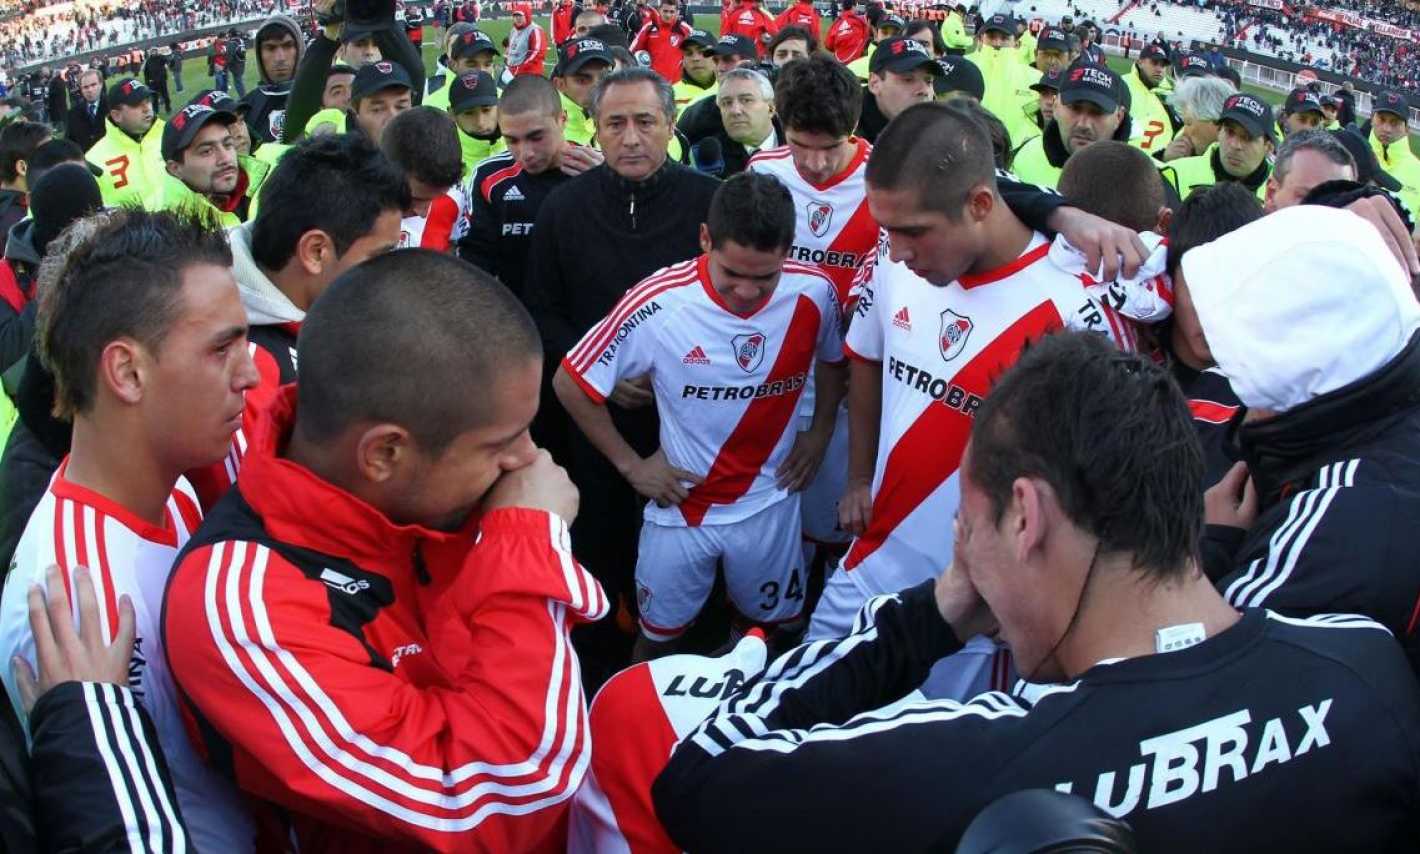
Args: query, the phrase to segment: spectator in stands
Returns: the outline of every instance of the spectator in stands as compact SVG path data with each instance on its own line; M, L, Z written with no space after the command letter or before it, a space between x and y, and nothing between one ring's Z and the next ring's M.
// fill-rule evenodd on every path
M79 97L69 111L65 121L65 136L86 151L104 136L108 107L104 100L103 77L96 69L89 69L77 75Z
M1169 105L1182 120L1183 125L1161 155L1162 161L1170 161L1202 154L1217 141L1219 120L1225 100L1235 91L1226 81L1214 77L1195 75L1183 78L1168 99Z
M1382 168L1402 184L1401 196L1411 211L1420 211L1420 163L1411 147L1408 124L1410 108L1407 96L1399 90L1387 90L1377 94L1373 101L1373 110L1371 122L1370 144Z
M1358 167L1355 159L1345 146L1330 132L1318 129L1308 129L1292 134L1281 143L1273 162L1273 167L1266 183L1264 202L1267 213L1300 203L1316 186L1333 180L1357 181Z

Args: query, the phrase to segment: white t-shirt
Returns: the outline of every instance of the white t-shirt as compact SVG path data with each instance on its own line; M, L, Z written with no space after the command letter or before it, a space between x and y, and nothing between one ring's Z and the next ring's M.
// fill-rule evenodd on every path
M882 416L873 485L873 508L867 531L853 542L842 565L868 594L894 592L941 574L952 559L952 523L959 501L958 470L977 409L1000 374L1016 361L1025 343L1062 328L1109 332L1107 320L1078 277L1056 267L1048 258L1050 243L1037 232L1018 259L994 271L965 277L945 287L936 287L886 257L887 237L881 239L878 257L860 278L861 291L845 347L850 357L882 364Z
M117 634L120 597L129 595L136 614L136 642L130 666L129 687L149 713L171 773L181 812L192 839L186 841L187 850L240 852L253 850L255 830L233 785L198 758L187 733L165 653L161 619L165 587L177 555L202 519L195 492L180 478L166 504L164 526L156 527L102 496L65 479L68 459L64 460L30 518L18 544L0 601L0 653L5 663L3 683L20 721L26 721L8 662L18 654L35 666L35 646L27 615L27 594L32 584L44 587L47 568L56 564L66 576L66 591L72 590L72 572L78 565L88 568L95 587L101 631L110 640ZM141 791L129 801L134 813L156 815L163 805ZM111 762L142 762L142 757L113 754ZM153 848L179 850L171 838ZM147 820L150 833L161 833L159 821Z
M739 315L724 305L711 286L706 255L662 269L628 291L607 318L592 328L562 362L566 371L591 398L601 403L620 380L650 374L659 411L661 445L670 464L705 478L679 507L646 506L646 521L673 527L731 523L748 517L788 496L775 482L775 471L788 455L797 432L793 414L817 359L837 363L844 359L840 310L832 284L818 269L789 261L767 303L750 315Z

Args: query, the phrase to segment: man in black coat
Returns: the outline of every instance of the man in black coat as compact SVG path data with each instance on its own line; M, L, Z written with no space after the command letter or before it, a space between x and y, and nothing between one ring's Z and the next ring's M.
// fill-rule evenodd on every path
M628 290L659 269L699 255L699 233L718 181L674 162L667 154L675 113L672 87L651 69L638 67L619 71L603 79L591 96L598 122L597 141L606 158L605 163L559 185L546 199L535 223L525 285L529 307L541 331L549 364L558 364L589 328L606 316ZM586 506L598 509L572 532L578 558L601 579L609 594L629 604L642 502L628 484L581 434L573 430L568 465ZM653 397L647 385L632 381L620 383L608 402L615 423L637 451L645 456L656 450L658 430ZM625 663L585 661L590 668ZM556 406L555 398L544 395L542 407Z
M66 137L77 144L87 152L106 132L105 124L108 111L104 95L102 75L97 69L89 69L81 73L79 88L80 96L70 108L66 120Z

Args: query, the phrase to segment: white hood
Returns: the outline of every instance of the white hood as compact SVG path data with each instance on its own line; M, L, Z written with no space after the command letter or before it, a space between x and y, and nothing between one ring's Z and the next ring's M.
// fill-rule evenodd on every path
M251 247L251 223L233 227L227 232L233 256L233 272L238 284L241 300L248 316L248 323L254 326L304 321L305 312L295 306L276 286L258 266L252 256Z
M1305 204L1272 213L1209 244L1186 252L1181 263L1183 275L1212 356L1246 406L1281 413L1363 378L1390 362L1405 348L1420 323L1420 309L1407 276L1374 227L1349 211Z

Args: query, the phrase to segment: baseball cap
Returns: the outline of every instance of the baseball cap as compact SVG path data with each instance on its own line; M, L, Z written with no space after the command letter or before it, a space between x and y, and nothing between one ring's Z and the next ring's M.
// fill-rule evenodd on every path
M907 37L895 36L880 42L870 61L869 73L880 73L886 71L904 74L926 66L932 74L940 76L945 72L921 44Z
M1202 330L1218 366L1248 408L1285 412L1375 373L1405 349L1420 324L1420 311L1407 274L1388 249L1377 228L1353 213L1319 205L1305 204L1283 208L1183 255L1182 266Z
M1264 102L1250 95L1243 93L1236 93L1226 98L1218 121L1231 120L1239 124L1253 136L1273 137L1274 119L1271 107Z
M1291 91L1287 97L1284 106L1284 114L1291 114L1305 112L1314 112L1322 116L1323 113L1319 97L1315 92L1305 88L1298 88Z
M1408 120L1409 106L1408 100L1404 93L1398 90L1389 89L1378 92L1373 99L1373 112L1388 112L1398 116L1404 120Z
M758 52L753 40L746 36L734 34L720 36L712 51L715 56L729 56L734 55L753 60L758 58Z
M1054 69L1043 74L1039 81L1038 81L1027 88L1037 92L1048 90L1059 92L1064 76L1064 72L1058 69Z
M1060 91L1061 102L1067 105L1083 102L1093 103L1105 112L1113 112L1121 106L1120 91L1123 87L1123 82L1114 72L1102 66L1082 64L1068 69L1061 84Z
M614 58L608 45L601 39L586 37L570 40L560 49L561 57L553 76L563 76L574 73L590 62L601 62L610 67L614 65Z
M224 110L240 116L243 110L250 110L250 104L244 105L220 90L207 89L201 91L194 95L188 104L203 104L217 110Z
M400 87L412 90L413 86L408 74L400 64L385 60L369 64L358 70L352 84L351 100L355 101L386 89Z
M900 17L896 15L886 15L879 20L876 26L877 30L889 27L894 27L900 32L905 29L905 21Z
M462 74L450 87L450 113L458 113L471 108L496 105L499 99L496 83L488 73L483 71L472 71Z
M1334 95L1324 94L1319 97L1319 101L1324 108L1326 107L1339 108L1341 104L1341 100Z
M1175 68L1179 77L1184 78L1196 76L1207 76L1212 74L1212 65L1205 57L1195 53L1184 53L1179 55L1175 63Z
M1399 192L1402 188L1401 182L1381 168L1374 152L1365 138L1353 128L1338 128L1330 133L1350 152L1357 165L1357 181L1362 184L1373 182L1378 186L1393 192Z
M961 92L971 95L979 101L984 98L985 90L984 78L979 68L973 63L960 56L945 56L934 60L942 72L933 80L934 92L938 96L951 92Z
M150 100L151 91L136 79L129 77L117 81L108 89L107 102L110 107L119 106L138 106Z
M450 47L450 58L454 59L471 57L483 52L492 52L495 56L500 54L491 38L481 31L473 30L459 36Z
M1012 16L1002 13L998 13L991 16L984 21L980 28L982 32L998 31L1011 35L1015 35L1016 21Z
M1141 50L1138 60L1152 60L1164 63L1169 63L1169 57L1167 51L1156 43L1150 43Z
M693 44L709 50L713 49L716 44L716 39L714 35L703 29L694 29L691 33L682 43L682 50L685 45Z
M458 37L468 32L476 31L477 27L471 22L462 21L451 24L446 33L444 44L448 44L450 40Z
M173 114L165 124L161 142L161 152L165 161L177 160L203 127L214 121L229 125L239 121L235 112L225 109L216 109L204 103L190 103L179 111Z
M1036 50L1056 50L1069 51L1069 37L1063 30L1057 27L1044 27L1038 36Z

